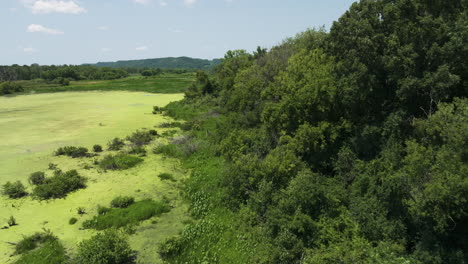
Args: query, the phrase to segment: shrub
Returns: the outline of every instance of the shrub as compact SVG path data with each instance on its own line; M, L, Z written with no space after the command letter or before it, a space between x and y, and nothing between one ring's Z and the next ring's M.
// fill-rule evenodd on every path
M166 203L149 200L143 200L132 204L126 208L113 208L108 210L105 214L96 216L92 219L83 222L82 226L87 229L91 228L99 230L103 230L109 228L118 228L126 226L130 224L135 225L142 221L169 211L169 207Z
M67 146L63 147L58 148L55 152L55 155L58 156L62 155L69 156L73 158L84 157L88 156L88 149L83 147Z
M163 108L158 106L153 106L153 110L152 113L155 114L161 114L163 110Z
M46 242L53 241L57 240L57 236L56 238L49 230L44 230L44 232L40 233L36 233L30 236L24 237L21 241L16 244L15 249L15 254L22 254L24 253L35 249Z
M116 208L126 208L135 202L135 200L133 197L125 196L118 196L111 201L111 207Z
M173 182L175 182L176 181L173 176L172 174L166 173L162 173L157 176L162 180L169 180Z
M152 136L157 136L158 134L158 132L156 130L152 129L147 132Z
M141 146L149 144L153 139L153 138L150 132L146 131L137 131L132 134L132 135L127 137L127 140L137 146Z
M13 216L10 216L9 221L8 219L8 224L10 227L13 226L18 225L18 224L16 220Z
M78 215L82 215L86 214L86 212L85 208L81 207L78 207L77 209L77 213Z
M177 148L177 146L173 144L170 144L164 145L161 144L153 148L153 153L156 154L161 154L170 157L182 157L183 155L183 154L179 148Z
M71 219L70 217L69 223L70 225L74 225L78 220L77 218L73 217Z
M158 249L159 254L163 260L167 260L176 256L180 253L183 247L182 240L176 237L172 237L167 239L161 243Z
M3 185L2 188L2 193L10 198L15 199L23 197L27 195L26 189L24 185L19 181L13 182L13 183L8 181L8 182Z
M103 158L99 163L99 166L104 169L117 170L122 170L131 168L135 166L139 163L143 161L143 159L129 155L120 153L122 154L112 155L108 155Z
M50 170L56 170L57 168L57 164L51 163L49 163L48 168Z
M40 171L39 171L31 174L29 178L29 182L33 185L39 185L44 183L45 179L45 173Z
M69 263L69 258L67 257L65 249L61 243L57 240L52 240L46 242L38 249L22 254L20 258L14 264L56 264Z
M93 151L96 152L102 152L103 150L101 145L97 145L97 144L93 146Z
M42 233L37 233L33 235L26 237L16 245L15 254L23 254L14 264L47 264L52 263L56 264L61 263L67 263L68 259L65 249L61 243L58 240L49 230L46 230Z
M82 188L86 188L86 178L80 176L76 170L72 170L65 173L58 173L54 176L46 179L44 184L36 186L33 191L33 196L40 199L63 198L69 193Z
M121 149L122 149L125 144L123 140L119 138L114 138L114 139L108 142L108 150L117 151Z
M125 264L132 263L132 259L134 258L134 254L130 247L130 246L125 235L115 230L108 230L94 236L90 239L82 241L78 246L76 259L76 263L95 263L104 264L108 263L117 264Z
M138 146L134 146L130 149L131 150L127 152L130 154L136 154L140 156L145 156L146 154L146 149L144 147Z
M98 205L98 207L97 211L98 215L104 215L108 213L111 209L110 208Z
M7 94L11 94L16 92L20 92L24 91L23 87L19 84L11 82L7 82L0 85L0 95Z

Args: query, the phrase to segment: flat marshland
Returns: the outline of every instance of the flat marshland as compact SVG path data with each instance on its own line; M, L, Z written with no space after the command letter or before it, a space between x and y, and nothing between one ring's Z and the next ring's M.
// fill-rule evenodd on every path
M187 174L179 166L178 162L151 153L151 146L147 146L147 154L143 161L136 166L127 170L103 170L95 163L105 155L116 152L107 150L107 143L115 137L124 138L139 129L155 129L160 133L166 129L156 128L159 123L167 122L169 118L151 113L154 105L163 106L170 102L182 99L183 94L154 94L142 92L107 91L47 93L0 98L0 183L20 181L26 186L28 193L32 192L33 187L28 181L29 174L42 170L50 178L54 172L48 168L51 162L63 171L77 170L79 174L87 178L86 188L68 194L66 198L41 201L28 196L20 199L10 199L4 195L0 197L0 227L8 227L7 221L12 215L19 225L0 230L0 263L13 263L17 257L12 255L14 251L12 244L18 242L22 237L47 229L53 232L69 251L73 252L78 242L91 236L97 232L90 229L82 230L82 223L96 215L98 205L108 206L112 199L118 196L132 196L138 201L146 199L168 200L172 208L168 213L146 220L136 227L134 234L130 236L130 242L133 249L139 252L138 257L140 262L145 263L157 261L157 254L156 245L168 236L176 234L182 227L182 221L187 218L185 205L181 203L177 187L180 180ZM93 157L74 158L54 155L55 149L65 146L85 146L92 154L95 143L101 145L105 151ZM157 177L160 173L171 173L176 181L164 181ZM79 221L71 226L68 220L74 217ZM85 214L78 214L77 208L82 208Z

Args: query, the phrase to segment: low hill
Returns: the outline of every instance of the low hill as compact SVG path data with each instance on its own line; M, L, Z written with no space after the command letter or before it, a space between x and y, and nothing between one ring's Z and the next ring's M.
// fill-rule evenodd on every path
M211 60L194 58L186 57L168 57L166 58L160 58L137 60L125 60L114 62L99 62L96 64L87 64L101 67L105 67L120 68L124 67L159 68L166 69L170 68L193 69L210 69L220 63L220 59L215 59Z

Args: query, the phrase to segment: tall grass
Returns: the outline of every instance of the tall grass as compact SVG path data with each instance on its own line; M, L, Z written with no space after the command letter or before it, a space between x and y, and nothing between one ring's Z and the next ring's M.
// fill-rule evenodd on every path
M154 216L158 216L170 210L169 206L165 203L159 201L147 200L143 200L132 204L126 208L114 208L107 210L106 209L104 214L96 216L93 219L83 222L83 227L89 229L102 230L110 228L118 228L123 227L129 225L135 225L142 221L150 218Z

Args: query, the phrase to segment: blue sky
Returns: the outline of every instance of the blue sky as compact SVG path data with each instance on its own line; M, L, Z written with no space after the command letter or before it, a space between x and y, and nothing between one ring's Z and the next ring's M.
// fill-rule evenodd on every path
M260 46L268 48L308 28L324 26L328 29L335 20L348 9L354 0L225 0L0 0L0 65L21 64L77 64L121 60L165 57L172 56L187 56L201 58L221 58L229 49L244 49L251 51Z

